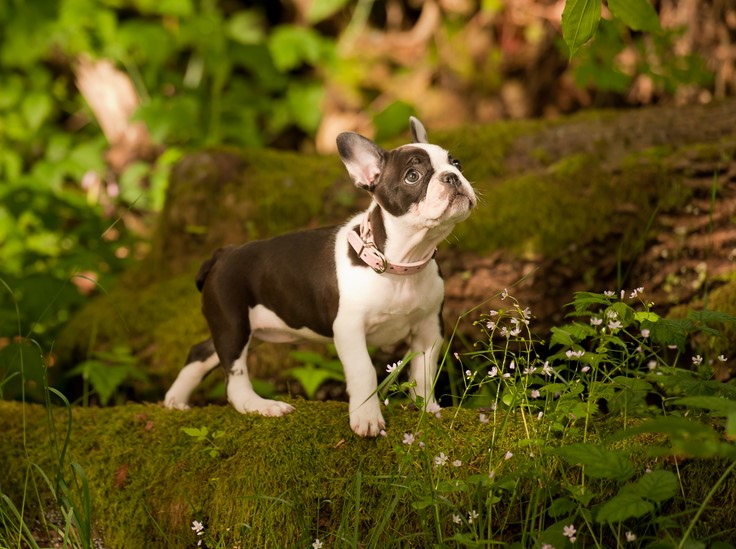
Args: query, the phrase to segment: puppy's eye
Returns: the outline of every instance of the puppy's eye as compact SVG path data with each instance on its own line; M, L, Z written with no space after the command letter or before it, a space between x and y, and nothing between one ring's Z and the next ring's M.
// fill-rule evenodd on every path
M460 171L462 172L462 165L460 161L456 159L452 159L451 161L452 165Z
M404 181L408 184L412 185L418 183L421 178L421 177L420 173L416 170L412 169L406 173Z

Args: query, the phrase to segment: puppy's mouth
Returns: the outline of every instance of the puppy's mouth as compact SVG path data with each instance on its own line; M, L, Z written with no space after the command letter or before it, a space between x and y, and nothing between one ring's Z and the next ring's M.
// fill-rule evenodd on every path
M453 193L448 202L448 208L453 206L457 202L460 200L465 200L469 203L467 206L469 210L475 207L477 203L477 198L457 188Z

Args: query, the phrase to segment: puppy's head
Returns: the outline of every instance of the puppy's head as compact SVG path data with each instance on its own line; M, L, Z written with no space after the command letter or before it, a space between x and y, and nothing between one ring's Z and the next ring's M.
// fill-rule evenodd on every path
M414 143L386 151L367 138L352 132L341 133L337 138L338 151L350 175L357 186L370 192L380 207L389 214L418 227L431 227L454 225L467 217L477 201L471 185L463 175L460 162L439 146L428 143L426 130L417 118L411 117L410 122Z

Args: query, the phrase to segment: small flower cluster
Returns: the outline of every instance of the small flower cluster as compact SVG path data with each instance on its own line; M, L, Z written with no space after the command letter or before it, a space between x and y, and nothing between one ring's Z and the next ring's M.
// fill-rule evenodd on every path
M484 327L491 335L498 330L498 334L506 339L515 338L520 336L524 328L528 328L532 315L531 310L527 307L522 309L516 300L505 289L501 294L501 300L509 299L514 302L514 308L507 310L503 309L495 310L491 310L486 315L482 315L481 320L475 323Z
M433 462L435 468L444 466L449 462L449 458L443 451L439 455L434 457ZM458 459L455 460L450 463L455 467L462 467L462 461Z
M204 534L204 526L202 522L195 520L192 522L192 526L191 528L196 534L200 538L197 543L197 546L201 546L202 542L201 536Z

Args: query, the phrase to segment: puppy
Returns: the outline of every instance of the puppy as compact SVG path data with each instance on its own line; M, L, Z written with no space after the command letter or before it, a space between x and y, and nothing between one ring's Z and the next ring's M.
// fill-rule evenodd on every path
M415 398L420 396L425 405L434 402L433 389L440 350L443 342L441 312L444 294L444 284L434 257L437 244L448 236L457 223L467 218L477 201L472 186L463 175L460 162L439 146L428 143L426 130L414 116L409 120L414 143L386 151L363 136L348 131L336 137L339 154L356 186L371 194L371 205L341 226L298 232L218 250L201 267L195 281L202 294L202 309L212 337L192 347L187 362L164 398L167 408L185 409L194 389L209 371L221 363L227 377L227 398L238 412L280 417L293 411L291 404L259 397L254 391L248 375L247 354L252 339L279 343L303 340L333 342L344 368L349 399L349 419L352 430L360 436L376 436L385 426L377 393L377 376L366 346L388 346L408 338L414 355L409 368Z

